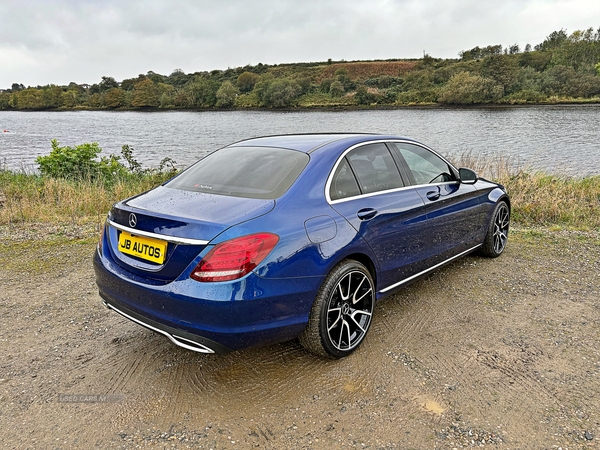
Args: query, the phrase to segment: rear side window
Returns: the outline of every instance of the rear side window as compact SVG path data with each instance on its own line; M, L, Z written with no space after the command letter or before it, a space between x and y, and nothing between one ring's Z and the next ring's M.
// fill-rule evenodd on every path
M386 145L380 143L361 146L352 151L346 156L358 180L361 191L364 194L397 188L404 186L398 169Z
M346 159L344 158L334 173L330 187L330 200L336 200L359 195L361 193L355 178Z
M375 143L361 146L349 152L341 161L331 179L329 194L330 200L337 200L345 198L403 187L404 184L395 162L386 145L382 143Z
M229 147L217 151L209 155L192 166L170 182L165 187L193 191L248 198L267 199L274 199L280 197L291 186L308 163L309 159L307 154L292 150L273 148L251 147Z

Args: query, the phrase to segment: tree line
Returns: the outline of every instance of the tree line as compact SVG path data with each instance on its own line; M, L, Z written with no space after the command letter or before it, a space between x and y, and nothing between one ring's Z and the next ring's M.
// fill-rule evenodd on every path
M103 76L100 82L92 85L71 83L67 86L52 85L27 87L17 83L0 92L0 110L87 109L130 109L153 108L165 109L335 107L424 104L514 104L579 101L600 102L600 30L590 29L567 34L566 30L554 31L540 44L522 49L516 44L506 47L495 45L461 51L458 59L438 59L425 54L422 59L353 62L337 61L273 65L259 65L187 74L177 68L168 76L151 72L118 82L113 77Z

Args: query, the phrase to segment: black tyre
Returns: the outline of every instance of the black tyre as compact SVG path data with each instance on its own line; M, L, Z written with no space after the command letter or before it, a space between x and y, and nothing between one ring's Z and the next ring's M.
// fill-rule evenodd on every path
M480 250L481 255L494 258L500 256L504 250L507 242L510 222L510 210L508 204L504 201L500 201L496 206L489 225L483 245Z
M317 295L309 316L308 325L299 338L302 345L308 350L316 354L332 358L341 358L349 355L360 345L367 333L371 323L375 300L374 284L371 275L364 265L352 260L344 260L329 273Z

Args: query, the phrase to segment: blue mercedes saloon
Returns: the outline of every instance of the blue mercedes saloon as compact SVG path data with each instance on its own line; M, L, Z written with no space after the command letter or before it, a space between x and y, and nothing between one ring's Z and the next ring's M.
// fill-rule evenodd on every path
M163 185L115 204L108 215L94 258L97 286L106 306L134 322L163 335L180 347L203 353L219 353L299 338L302 345L314 354L335 358L345 357L358 348L371 326L376 302L422 276L472 251L488 257L498 257L504 250L509 232L510 200L504 187L479 177L472 170L454 167L446 158L415 140L396 136L365 134L305 134L261 137L237 142L211 153Z

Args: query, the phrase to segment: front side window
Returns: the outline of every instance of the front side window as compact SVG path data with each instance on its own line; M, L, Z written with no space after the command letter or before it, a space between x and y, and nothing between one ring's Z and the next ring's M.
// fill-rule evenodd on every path
M309 155L297 151L277 148L249 147L229 147L217 151L209 155L169 182L164 186L178 189L239 197L263 199L273 199L277 198L287 191L308 163Z
M416 145L405 143L395 143L395 145L405 161L417 185L447 182L455 180L450 167L445 161L435 154L422 147Z

